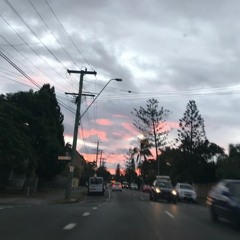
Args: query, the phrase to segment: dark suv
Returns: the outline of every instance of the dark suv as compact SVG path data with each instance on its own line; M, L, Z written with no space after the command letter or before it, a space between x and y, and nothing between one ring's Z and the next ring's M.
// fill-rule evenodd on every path
M149 192L150 196L150 200L153 201L161 200L165 200L169 202L176 203L177 201L178 196L177 195L177 191L175 190L170 182L165 180L160 180L158 179L154 181Z
M216 184L211 190L208 194L207 199L207 204L209 207L211 216L213 221L218 221L219 217L224 218L228 220L237 225L240 225L240 180L233 180L227 179L229 180L223 180Z

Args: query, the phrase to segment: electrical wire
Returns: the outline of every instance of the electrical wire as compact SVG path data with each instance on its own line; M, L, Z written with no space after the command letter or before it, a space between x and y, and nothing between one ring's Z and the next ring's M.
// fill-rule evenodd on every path
M38 36L27 23L20 15L18 12L12 5L8 0L4 0L5 2L17 16L21 21L27 28L39 41L47 50L51 55L61 66L67 70L67 66L66 68L64 65L54 54L46 45Z
M26 45L27 46L39 57L42 61L46 64L61 78L65 81L65 80L62 75L58 73L55 69L56 68L54 68L41 56L24 40L21 36L9 23L1 14L0 16L4 21L17 35ZM49 75L44 72L43 72L45 75L52 79ZM43 71L37 67L41 72Z
M31 0L28 0L28 1L37 14L44 24L48 30L49 32L54 38L65 53L72 61L75 65L77 67L78 65L72 57L66 50L57 38L46 22L35 7Z
M68 37L72 44L76 49L80 55L88 65L91 69L92 67L92 70L96 72L92 65L89 62L83 55L77 46L71 38L67 31L66 30L63 25L60 21L59 19L50 5L47 0L45 0L46 3L49 8L59 24L60 24L61 27L65 33L67 37Z
M39 84L30 77L21 69L15 64L1 51L0 52L0 56L4 59L13 67L19 72L26 78L35 86L39 89L41 88ZM63 101L58 100L59 105L63 106L65 108L71 112L75 114L76 113L62 102Z
M8 63L12 66L18 71L33 84L37 87L40 88L40 85L37 83L22 70L7 57L0 49L0 56L4 58L7 62L10 62Z

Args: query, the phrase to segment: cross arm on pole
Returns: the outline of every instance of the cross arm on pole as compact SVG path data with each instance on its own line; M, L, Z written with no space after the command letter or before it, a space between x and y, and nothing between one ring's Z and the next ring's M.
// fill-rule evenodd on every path
M95 71L89 71L85 70L87 71L83 70L78 71L80 70L71 70L67 69L67 71L69 74L74 73L78 73L82 74L80 73L86 74L90 74L97 75L97 72Z

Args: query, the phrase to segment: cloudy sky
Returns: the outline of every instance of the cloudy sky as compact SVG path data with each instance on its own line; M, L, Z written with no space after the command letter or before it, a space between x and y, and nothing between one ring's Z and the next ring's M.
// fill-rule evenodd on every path
M45 83L50 83L54 88L64 116L65 142L72 142L76 106L72 101L72 97L64 92L78 92L79 74L68 75L66 69L96 71L97 75L84 75L83 91L95 94L98 98L83 116L79 130L78 151L88 160L95 160L97 142L109 169L115 169L118 162L123 166L126 154L130 147L136 146L139 134L133 126L131 111L140 106L144 106L149 98L157 99L160 105L172 112L168 120L173 129L169 137L176 138L176 127L185 110L189 100L194 100L204 120L207 138L227 150L229 143L240 143L240 79L240 0L211 0L207 1L191 0L52 0L0 0L0 82L0 94L21 91L36 90ZM82 114L92 101L93 97L85 97L81 105ZM114 78L122 78L123 82L109 81ZM106 86L100 96L96 95ZM28 78L24 77L20 72L24 73Z

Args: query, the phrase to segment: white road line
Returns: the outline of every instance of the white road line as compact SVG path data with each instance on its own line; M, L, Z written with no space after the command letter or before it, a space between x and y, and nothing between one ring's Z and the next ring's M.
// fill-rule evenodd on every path
M99 208L97 207L92 207L93 210L97 210Z
M62 229L65 230L70 230L74 228L77 224L75 223L71 223L67 225Z
M91 214L88 212L86 212L81 215L83 216L89 216Z
M174 219L175 218L172 214L167 211L164 212L169 216Z
M1 208L0 206L0 210L5 209L13 208L13 206L2 206Z

